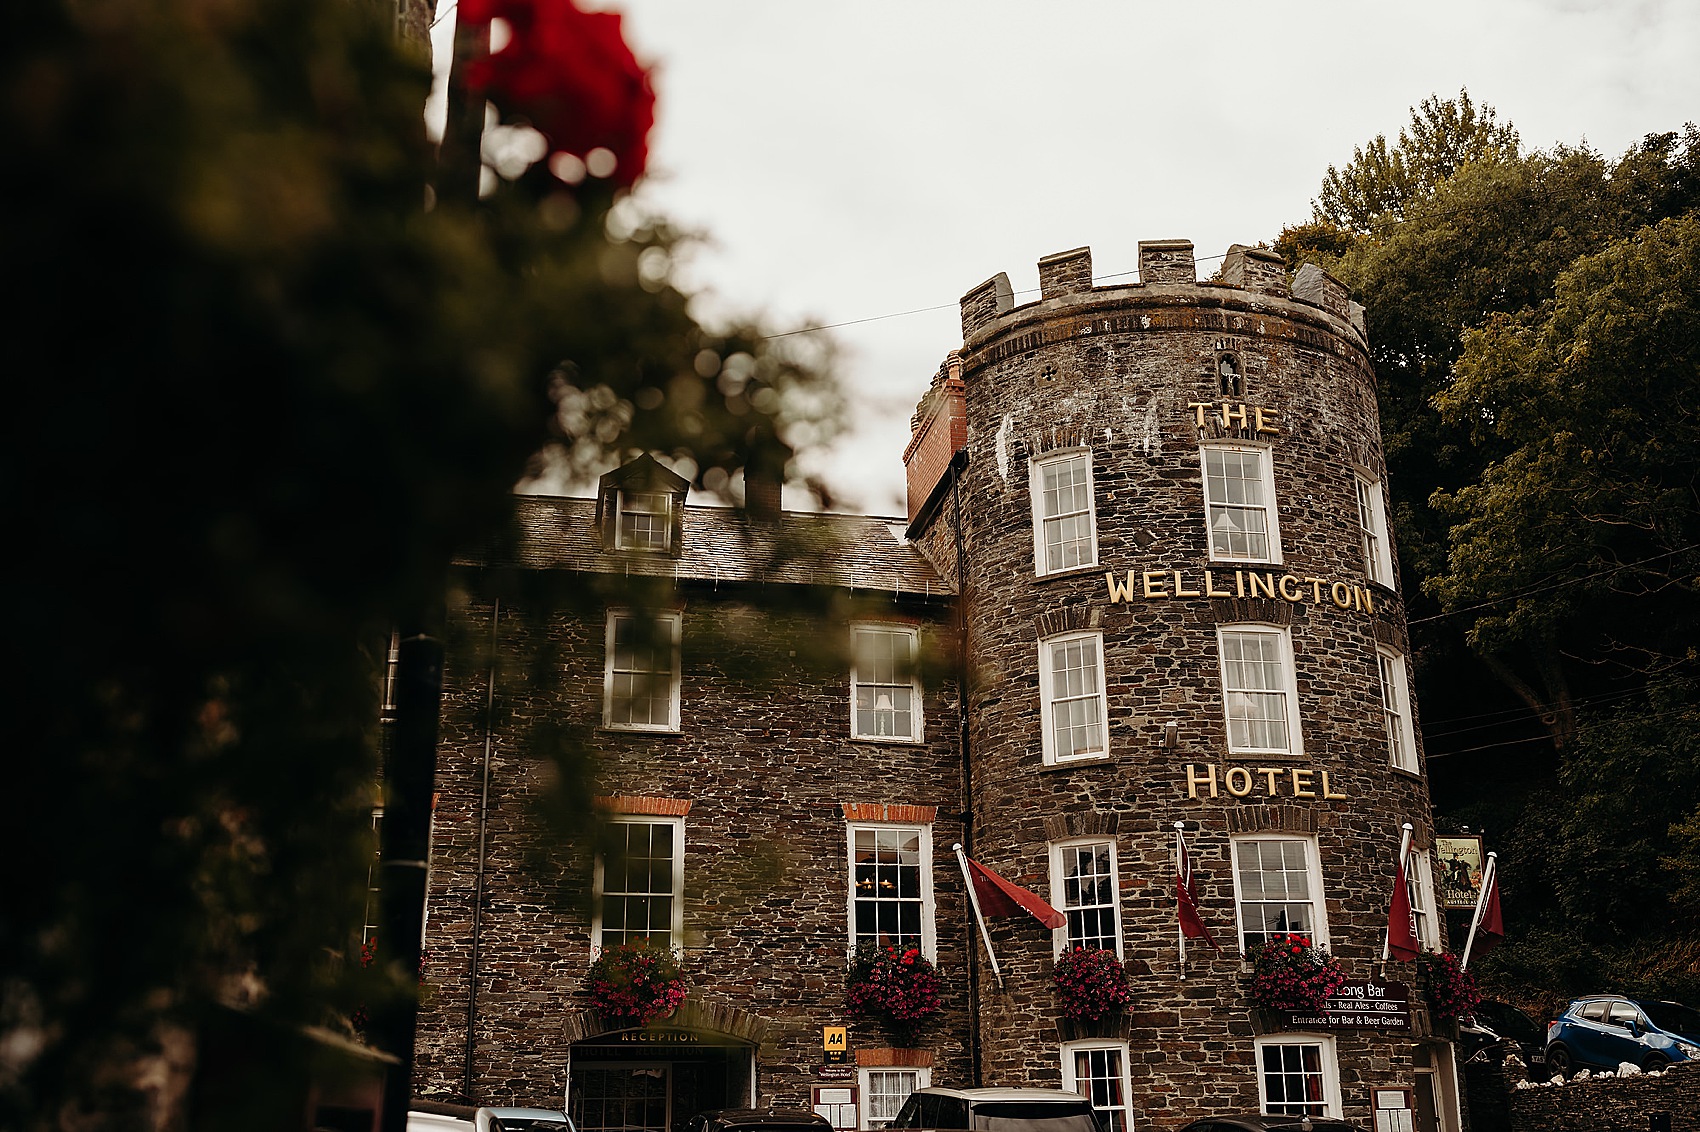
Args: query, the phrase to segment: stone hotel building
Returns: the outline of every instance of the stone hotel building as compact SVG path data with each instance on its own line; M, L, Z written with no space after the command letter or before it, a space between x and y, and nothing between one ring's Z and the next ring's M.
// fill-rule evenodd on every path
M1215 279L1199 282L1189 242L1141 243L1139 283L1095 287L1087 248L1042 259L1038 300L1017 306L1001 273L962 299L962 339L920 397L906 461L910 512L900 519L780 511L777 484L751 484L745 510L692 506L685 481L647 456L607 473L595 499L525 498L518 549L464 563L444 704L428 908L429 988L419 1047L424 1094L488 1104L566 1104L585 1132L667 1132L704 1108L815 1105L842 1128L879 1128L916 1086L1057 1085L1088 1093L1111 1129L1172 1129L1197 1116L1263 1110L1449 1132L1462 1127L1453 1047L1422 1005L1413 964L1381 959L1402 828L1412 827L1407 883L1422 944L1443 947L1429 860L1433 833L1363 315L1336 281L1308 264L1292 274L1270 251L1236 247ZM1410 1002L1363 1025L1256 1010L1248 999L1243 951L1288 930L1327 946L1363 992ZM908 1035L846 1014L847 958L868 941L916 947L939 967L943 1009ZM691 989L672 1015L641 1028L608 1022L590 1006L584 979L599 948L643 939L675 949ZM587 774L602 834L581 859L537 836L538 805L563 803L554 771L522 755L517 737L555 731L596 752ZM1067 1018L1050 979L1056 957L1074 946L1115 951L1131 974L1132 1005L1092 1023ZM982 942L955 845L1063 914L1056 929L1026 915L988 917ZM1178 936L1175 882L1176 823L1185 831L1203 920L1222 950ZM843 1061L824 1049L833 1027L846 1028Z

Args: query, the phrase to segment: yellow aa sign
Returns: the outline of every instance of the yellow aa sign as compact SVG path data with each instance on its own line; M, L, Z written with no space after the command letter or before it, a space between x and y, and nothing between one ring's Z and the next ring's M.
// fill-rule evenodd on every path
M847 1060L847 1029L843 1027L828 1026L823 1028L823 1048L825 1052L825 1060L830 1063Z

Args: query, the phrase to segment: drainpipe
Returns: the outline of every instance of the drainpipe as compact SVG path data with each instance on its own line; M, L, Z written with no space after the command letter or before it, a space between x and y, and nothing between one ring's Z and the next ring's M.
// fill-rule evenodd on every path
M486 871L486 844L491 768L494 737L494 703L500 599L495 598L492 605L487 676L486 714L480 802L478 812L477 852L472 914L472 935L465 1030L465 1043L462 1094L468 1104L476 1104L473 1089L475 1033L481 954L481 927Z
M963 794L962 841L969 855L974 853L972 775L968 708L970 669L967 634L967 566L961 504L961 474L967 463L966 449L955 452L949 466L956 561L957 600L956 605L956 627L958 646L958 722ZM974 925L967 927L970 1024L968 1042L973 1087L980 1087L983 1083L980 1025L979 965Z

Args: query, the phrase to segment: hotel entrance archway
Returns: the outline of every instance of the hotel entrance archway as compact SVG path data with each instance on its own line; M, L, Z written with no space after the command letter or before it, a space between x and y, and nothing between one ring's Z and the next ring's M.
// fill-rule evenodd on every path
M678 1132L695 1113L712 1109L755 1105L755 1044L728 1035L692 1030L648 1029L600 1034L573 1044L569 1055L568 1111L582 1132Z

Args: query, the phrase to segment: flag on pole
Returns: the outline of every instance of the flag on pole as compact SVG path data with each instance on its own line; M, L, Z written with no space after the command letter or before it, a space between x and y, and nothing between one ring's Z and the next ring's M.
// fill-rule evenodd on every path
M1504 929L1497 888L1497 855L1489 852L1483 875L1481 888L1460 966L1467 969L1473 951L1485 952L1503 940Z
M1408 826L1396 863L1394 886L1388 919L1385 953L1390 953L1393 958L1407 962L1415 960L1421 951L1408 889L1405 866L1405 848L1408 843Z
M1066 924L1066 917L1037 895L1006 880L993 871L963 855L962 860L973 887L978 910L984 916L1029 915L1047 928L1060 928Z
M1202 939L1220 954L1221 949L1205 926L1199 913L1196 880L1194 876L1186 843L1177 822L1176 838L1177 844L1177 870L1176 893L1178 918L1183 939Z
M1490 873L1487 883L1487 891L1481 919L1477 927L1479 938L1478 951L1485 952L1502 941L1505 934L1497 886L1497 868Z

